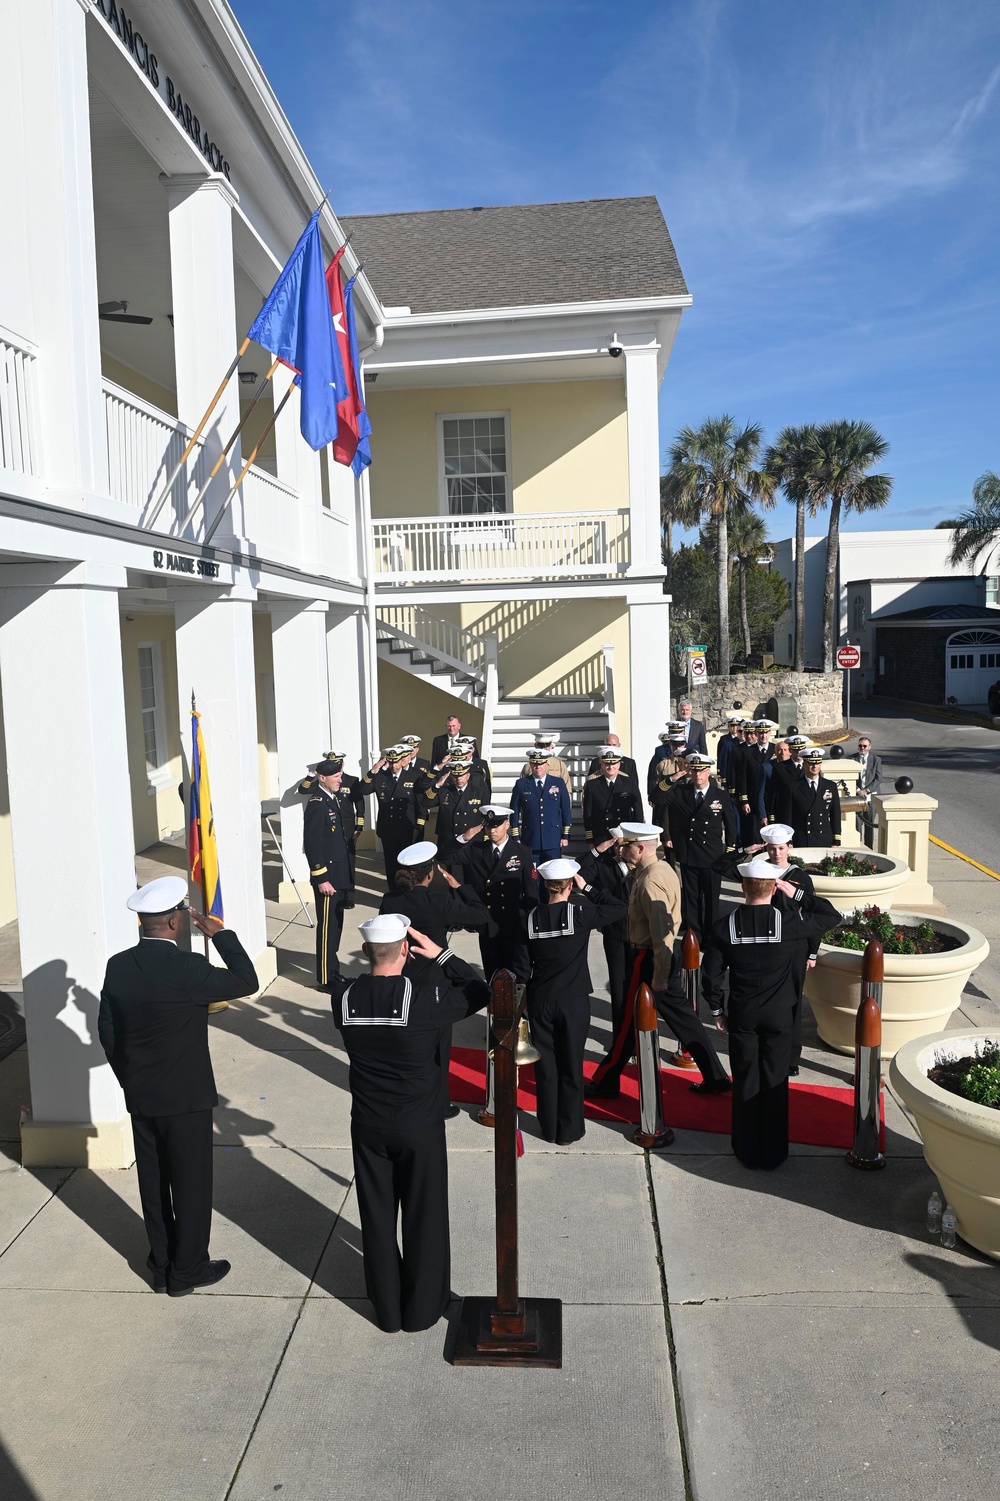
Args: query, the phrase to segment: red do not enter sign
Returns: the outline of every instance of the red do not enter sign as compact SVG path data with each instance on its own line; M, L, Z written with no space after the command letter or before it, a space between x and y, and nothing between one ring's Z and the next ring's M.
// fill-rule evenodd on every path
M856 669L860 664L860 649L852 645L845 645L838 648L836 655L836 661L838 668L845 670Z

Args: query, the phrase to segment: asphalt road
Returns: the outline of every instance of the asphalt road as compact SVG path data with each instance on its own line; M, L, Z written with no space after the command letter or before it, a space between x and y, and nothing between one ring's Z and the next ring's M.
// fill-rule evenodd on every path
M1000 732L923 715L908 715L906 711L865 702L856 706L851 730L871 733L875 751L883 757L882 793L891 792L896 778L904 773L912 778L915 790L937 798L939 805L931 823L932 834L992 869L1000 872ZM1000 884L996 895L1000 905Z

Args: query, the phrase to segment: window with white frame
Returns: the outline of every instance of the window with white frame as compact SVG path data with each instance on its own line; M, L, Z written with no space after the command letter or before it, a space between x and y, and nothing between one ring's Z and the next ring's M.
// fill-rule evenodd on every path
M996 606L1000 601L1000 576L996 575L987 575L985 578L985 603L989 606Z
M161 781L168 758L167 752L163 686L160 642L138 644L140 705L147 776L151 782Z
M455 516L501 513L509 510L509 446L506 414L490 413L441 418L441 450L443 489L447 513Z

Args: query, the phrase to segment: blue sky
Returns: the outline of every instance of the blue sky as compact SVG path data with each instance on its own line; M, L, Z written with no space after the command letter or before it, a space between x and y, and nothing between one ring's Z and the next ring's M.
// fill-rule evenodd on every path
M1000 347L1000 7L995 0L836 0L828 6L792 0L424 0L234 0L235 10L336 209L343 214L655 193L661 203L695 302L682 324L660 398L663 448L680 426L723 411L762 423L769 437L784 423L858 416L874 422L892 444L886 467L897 483L889 508L850 526L931 526L965 506L974 480L985 468L1000 469L998 354ZM773 537L788 534L790 513L782 506L769 521Z

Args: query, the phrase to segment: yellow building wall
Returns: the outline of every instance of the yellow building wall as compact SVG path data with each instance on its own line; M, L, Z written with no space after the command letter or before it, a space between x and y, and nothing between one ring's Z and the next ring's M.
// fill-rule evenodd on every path
M172 616L146 615L124 615L121 620L121 646L126 719L126 737L132 801L134 847L138 852L183 829L185 822L185 809L177 789L183 778L175 647L175 624ZM143 735L138 650L140 643L160 643L160 653L168 759L165 768L170 780L161 787L151 788L147 774Z
M509 414L509 462L513 488L513 509L522 513L618 508L628 505L627 424L623 380L586 380L451 388L368 391L365 395L373 427L370 479L373 517L437 516L441 513L437 416L501 411Z
M391 663L380 660L378 664L378 686L381 748L396 743L401 735L414 733L422 736L420 755L429 759L432 741L436 735L443 733L447 716L454 713L460 719L464 732L474 735L481 744L483 716L482 712L420 678Z

